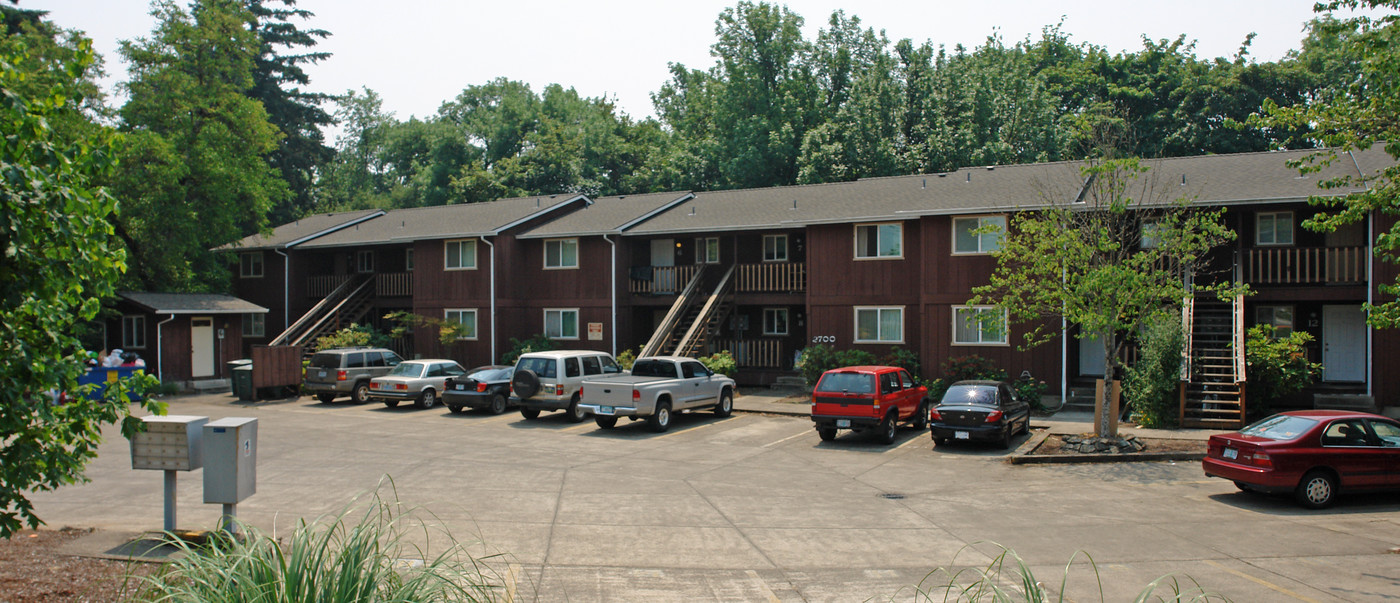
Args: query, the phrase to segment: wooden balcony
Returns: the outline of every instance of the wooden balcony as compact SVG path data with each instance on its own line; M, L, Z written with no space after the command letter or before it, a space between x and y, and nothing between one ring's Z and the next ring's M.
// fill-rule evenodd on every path
M806 291L806 280L805 263L793 262L770 262L755 264L742 264L738 265L736 288L736 292L771 293L800 293Z
M700 269L699 265L686 265L682 266L633 266L630 272L629 285L629 292L635 294L675 294L681 292Z
M342 284L352 277L349 275L321 275L308 278L307 297L318 299L324 298L334 291Z
M1356 284L1365 282L1368 258L1365 247L1255 247L1246 250L1242 267L1244 281L1249 284L1268 285Z
M399 273L379 273L375 275L375 294L379 297L411 297L413 292L412 272L401 272Z

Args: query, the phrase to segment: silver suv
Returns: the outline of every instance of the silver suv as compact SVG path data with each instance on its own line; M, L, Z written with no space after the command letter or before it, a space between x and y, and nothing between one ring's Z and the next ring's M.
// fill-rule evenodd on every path
M589 414L579 406L580 399L579 388L584 379L607 375L617 375L625 373L611 355L605 352L571 350L557 350L522 354L517 361L511 383L511 393L510 402L518 406L523 417L527 419L536 419L542 410L566 410L569 421L582 422Z
M322 403L329 403L338 396L349 395L355 403L363 404L370 400L370 379L385 375L404 360L393 351L382 348L356 347L331 349L315 352L307 366L302 386L302 393L316 396Z

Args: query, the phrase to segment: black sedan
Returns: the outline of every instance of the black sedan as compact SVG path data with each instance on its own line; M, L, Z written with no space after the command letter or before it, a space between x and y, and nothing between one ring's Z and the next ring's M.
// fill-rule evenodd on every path
M1022 432L1029 433L1030 405L1018 399L1013 388L1007 382L989 381L958 381L951 385L944 394L940 403L930 413L931 437L936 444L941 446L957 440L995 442L1003 448L1009 448L1013 437Z
M449 379L446 384L441 398L443 403L454 413L462 413L465 408L486 409L492 414L501 414L507 409L509 396L510 382L514 372L514 366L488 365L474 368L468 371L466 375Z

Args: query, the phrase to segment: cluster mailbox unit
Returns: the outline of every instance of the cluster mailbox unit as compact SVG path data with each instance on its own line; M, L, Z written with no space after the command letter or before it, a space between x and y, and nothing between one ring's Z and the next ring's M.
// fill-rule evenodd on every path
M135 434L130 441L133 469L164 470L164 530L169 531L175 530L176 516L176 501L177 471L190 471L201 468L203 459L203 448L201 444L202 428L208 421L207 417L180 415L143 417L146 429Z
M180 415L142 417L147 429L134 435L130 442L133 469L164 470L164 530L173 531L176 526L176 501L177 471L190 471L203 468L204 503L222 503L226 529L233 529L230 521L235 514L234 504L255 493L256 477L257 420L253 418L225 418L210 422L207 417Z

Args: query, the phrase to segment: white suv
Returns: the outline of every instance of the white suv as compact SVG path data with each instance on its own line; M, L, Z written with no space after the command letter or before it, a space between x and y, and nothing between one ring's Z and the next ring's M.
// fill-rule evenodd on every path
M523 417L527 419L536 419L542 410L565 410L570 421L581 422L588 417L588 413L579 407L580 398L579 389L584 379L606 375L616 375L625 373L611 355L605 352L573 350L558 350L522 354L517 361L511 383L511 402L518 406Z

